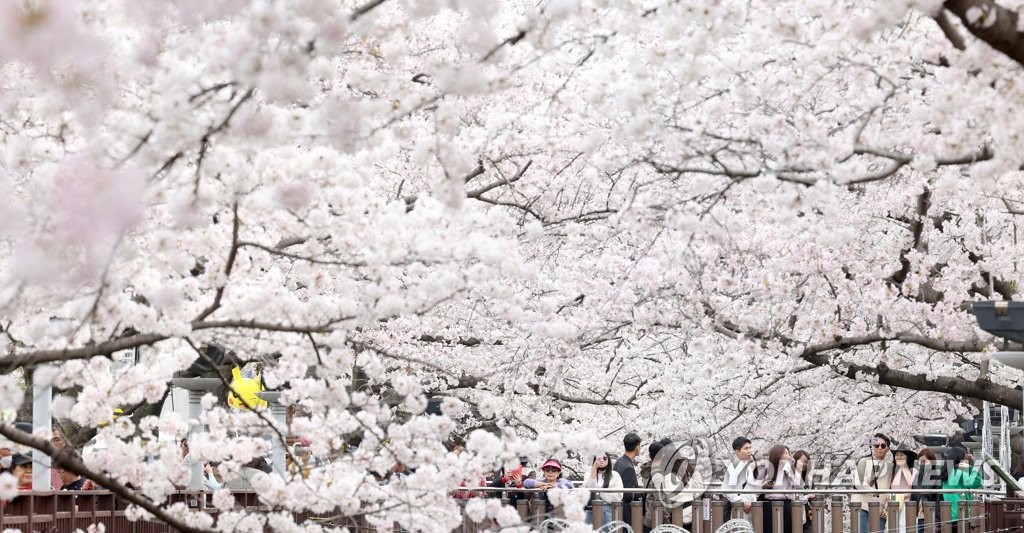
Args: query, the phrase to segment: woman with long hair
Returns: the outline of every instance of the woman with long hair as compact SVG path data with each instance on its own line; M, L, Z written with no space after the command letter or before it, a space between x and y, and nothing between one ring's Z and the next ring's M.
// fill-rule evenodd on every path
M933 490L942 488L942 468L934 452L927 448L922 448L919 453L916 463L918 474L913 485L913 489ZM924 502L933 502L935 507L931 517L934 524L939 524L939 503L942 499L942 495L938 493L914 493L911 497L911 501L917 502L918 513L917 520L917 533L924 533L925 515Z
M659 521L663 524L670 523L672 512L677 508L681 509L683 527L689 528L693 518L693 504L699 502L707 484L700 470L696 466L706 452L697 440L679 442L669 442L662 447L655 457L648 488L656 489L655 493L647 495L644 514L645 529L653 529ZM655 518L660 511L660 519Z
M782 491L801 488L802 484L795 473L789 448L784 445L776 445L769 450L769 466L762 484L762 489ZM792 531L792 515L791 511L793 494L781 493L769 493L764 496L764 533L773 533L772 506L773 502L781 502L783 509L783 529L779 533Z
M892 449L893 455L893 477L890 485L892 489L909 490L913 488L918 476L918 471L915 467L915 462L918 454L906 444L900 443ZM896 494L892 496L899 504L897 532L906 533L907 521L905 510L905 502L909 500L910 493ZM887 517L891 520L894 517Z
M812 465L811 458L807 452L803 450L799 450L793 454L794 467L794 471L800 484L800 488L807 489L811 489L813 484L811 479ZM796 501L801 502L805 509L803 514L804 518L803 533L810 533L812 526L813 509L809 506L810 500L816 499L814 495L802 495L795 497Z
M608 453L604 453L592 458L592 466L585 479L582 486L586 488L619 489L623 488L621 476L614 469L612 460ZM623 498L623 492L601 492L597 494L603 502L603 524L611 523L613 516L613 504L621 502ZM587 524L593 524L593 509L587 514Z

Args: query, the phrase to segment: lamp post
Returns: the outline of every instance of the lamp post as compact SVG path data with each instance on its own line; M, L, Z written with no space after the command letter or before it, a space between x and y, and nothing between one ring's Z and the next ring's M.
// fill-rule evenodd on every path
M282 427L286 427L286 419L287 407L279 403L281 392L277 391L264 391L256 394L259 398L268 402L272 413L275 419ZM282 432L282 438L274 437L272 453L272 462L273 470L280 475L284 476L286 472L285 463L285 449L286 443L282 440L284 435Z
M202 410L201 399L206 392L213 390L222 384L221 380L214 378L175 378L170 381L173 386L187 390L189 398L189 419L190 425L188 438L190 439L205 431L205 425L200 422L200 415ZM189 463L191 474L188 490L197 491L203 489L203 464L195 460L190 452Z

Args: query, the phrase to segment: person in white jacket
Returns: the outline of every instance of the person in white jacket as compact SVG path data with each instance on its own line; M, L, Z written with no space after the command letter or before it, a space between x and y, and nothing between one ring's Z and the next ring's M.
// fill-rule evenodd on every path
M583 488L622 489L623 485L621 477L612 466L612 462L608 454L604 453L593 458L592 466L583 483ZM613 516L613 505L622 501L623 497L623 492L599 492L598 495L603 502L603 524L609 523ZM593 509L587 515L587 524L593 524Z
M707 481L698 466L699 447L691 441L680 444L671 442L662 447L652 465L649 487L658 491L647 495L647 506L644 516L645 527L653 528L659 523L663 524L670 523L672 511L678 507L682 508L682 521L685 528L692 524L693 508L695 504L700 505L700 499L707 486ZM658 522L655 521L656 503L660 503L661 516Z

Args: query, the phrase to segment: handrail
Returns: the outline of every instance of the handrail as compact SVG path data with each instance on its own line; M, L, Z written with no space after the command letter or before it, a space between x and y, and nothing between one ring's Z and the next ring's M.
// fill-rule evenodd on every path
M819 495L827 494L840 495L869 494L960 494L965 493L976 494L1005 495L1006 491L979 489L833 489L829 490L819 489L782 489L776 490L758 489L716 489L680 488L667 491L675 493L724 494L796 494ZM520 492L535 493L546 492L551 489L477 486L479 487L460 486L449 491L486 492ZM645 494L666 492L666 490L654 488L602 488L580 487L595 493L630 493Z

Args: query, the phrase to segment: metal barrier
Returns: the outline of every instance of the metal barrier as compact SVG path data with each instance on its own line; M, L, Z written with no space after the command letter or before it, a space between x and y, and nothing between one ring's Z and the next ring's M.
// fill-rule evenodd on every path
M129 503L106 490L78 492L36 492L23 494L0 507L0 529L12 528L27 532L72 532L96 524L103 524L107 531L139 533L171 532L169 525L153 520L129 520L125 512ZM867 507L867 531L874 533L917 533L919 509L922 516L921 526L925 533L952 533L954 526L958 533L983 533L1024 531L1024 499L963 499L959 503L957 520L953 520L951 502L924 502L920 508L916 502L890 502L884 507L872 501ZM652 490L590 489L595 494L591 503L593 527L599 530L604 524L604 502L598 495L602 492L632 493L637 497L652 497L647 505L640 501L629 502L629 524L634 532L643 532L645 513L652 511L647 524L651 528L668 525L684 528L691 533L716 533L730 517L725 516L726 502L706 494L692 503L691 522L684 523L684 506L666 508ZM861 504L848 501L847 495L861 493L897 493L893 491L788 491L784 494L813 493L821 497L809 503L809 533L861 532ZM478 497L500 497L504 505L514 505L522 521L538 530L550 518L565 518L564 509L556 508L553 515L545 513L544 491L527 489L461 488L476 493ZM805 506L793 501L788 521L784 515L784 501L754 501L749 518L754 533L805 533ZM400 532L398 525L382 528L372 527L365 517L351 517L336 513L292 513L297 523L313 521L325 527L345 527L353 532ZM216 518L218 511L210 502L211 492L177 492L168 497L167 504L184 502L188 507L208 513ZM254 492L235 492L236 510L269 511ZM495 528L493 521L474 522L464 513L459 533L475 533ZM932 491L909 491L930 494L957 492L977 496L992 496L992 491ZM612 520L623 520L624 505L620 502L612 505ZM890 517L884 530L880 527L883 515ZM746 493L770 494L775 491L740 491ZM791 527L788 532L783 528L787 521Z

